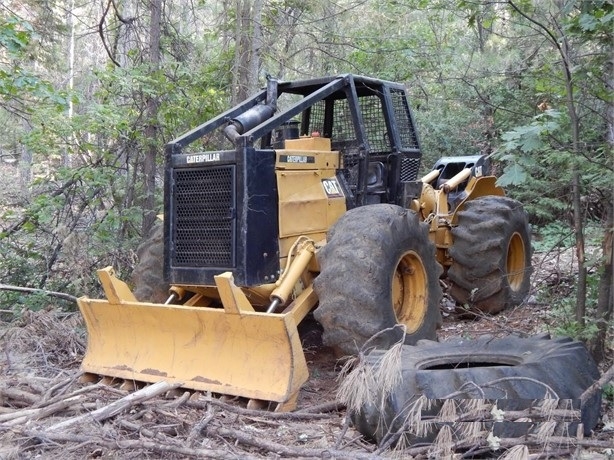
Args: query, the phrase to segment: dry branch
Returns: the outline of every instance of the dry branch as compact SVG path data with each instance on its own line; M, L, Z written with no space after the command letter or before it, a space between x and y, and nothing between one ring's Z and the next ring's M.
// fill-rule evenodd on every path
M5 426L14 426L33 420L37 420L56 414L56 413L81 403L84 398L77 396L71 398L67 398L63 400L41 408L27 409L22 410L0 416L0 423Z
M185 402L186 406L201 409L207 409L209 404L215 405L235 414L253 417L288 420L309 420L324 419L334 417L329 413L313 413L305 411L289 412L271 412L259 410L255 410L247 409L226 403L218 399L208 397L200 400L189 400ZM326 403L325 407L331 407L332 403Z
M23 406L29 406L39 401L39 396L33 394L20 389L12 388L0 387L0 398L13 401L13 405L16 402Z
M546 413L540 413L539 409L534 407L523 410L517 411L503 411L505 421L510 422L523 421L523 419L529 419L533 422L551 421L562 422L572 422L581 420L581 410L576 410L554 409L550 410ZM493 422L493 417L490 411L491 407L487 409L458 414L454 419L445 419L439 416L422 416L421 421L430 423L487 422Z
M163 444L159 441L133 440L126 440L106 439L99 436L75 435L77 434L23 430L18 434L28 437L38 439L42 441L57 443L75 443L97 445L116 452L125 454L126 450L142 450L154 452L162 454L174 453L197 458L227 460L236 460L237 456L226 451L222 450L208 449L188 448L181 445L169 444ZM251 460L255 458L247 455L242 455L241 458L247 460Z
M348 452L337 450L333 448L319 449L288 446L254 436L248 434L242 431L217 427L207 429L208 436L220 436L224 438L230 438L242 444L263 449L273 454L304 458L315 458L319 459L326 458L357 460L373 460L379 458L370 453Z
M157 440L157 441L162 442L173 444L175 443L177 438L172 438L166 435L163 431L159 426L153 426L149 428L145 427L144 425L133 422L127 420L117 419L117 424L121 427L127 430L138 433L141 436Z
M86 393L92 393L100 389L105 389L109 387L99 383L94 385L88 386L83 387L67 395L58 395L54 397L47 399L49 393L45 394L45 395L41 401L34 406L36 407L41 407L52 404L67 399Z
M114 416L120 413L124 410L134 405L155 397L172 389L180 387L181 383L171 384L165 381L161 381L130 394L106 406L92 412L60 422L47 428L47 430L52 431L66 428L75 424L83 422L87 420L101 421Z
M600 391L602 387L609 382L614 379L614 365L612 365L601 377L600 379L591 385L588 389L584 391L580 398L583 404L584 403L598 391Z
M52 397L56 392L61 391L59 392L65 391L75 382L79 380L83 374L82 372L78 372L73 375L67 379L65 379L48 388L45 392L43 396L43 401L48 401L53 402ZM56 397L61 399L61 393Z
M200 421L193 426L186 440L186 442L189 446L193 446L196 442L196 440L214 417L215 415L215 408L210 404L207 408L205 415Z
M598 448L603 449L614 448L614 440L604 441L588 439L577 439L569 437L550 436L547 443L551 448L557 448L562 446L569 447L579 446L587 448ZM527 435L529 436L518 438L500 438L498 441L500 448L505 449L519 445L523 445L544 448L544 441L535 435ZM490 450L486 436L482 439L465 440L454 442L451 447L453 451L457 452L473 448L478 449L486 448ZM402 450L403 454L414 456L427 455L432 446L432 444L416 447L412 447Z
M21 287L12 285L0 284L0 290L12 291L25 293L32 294L42 294L48 296L54 297L69 301L75 303L77 302L77 297L73 296L69 294L41 289L33 288Z
M331 401L311 406L295 411L294 414L319 414L339 411L345 409L345 405L340 402L336 401Z

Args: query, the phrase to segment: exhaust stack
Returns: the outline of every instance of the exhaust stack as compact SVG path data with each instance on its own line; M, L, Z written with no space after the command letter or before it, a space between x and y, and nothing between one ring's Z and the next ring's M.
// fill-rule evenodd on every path
M278 80L267 77L267 94L265 104L258 104L252 107L242 114L231 120L224 130L224 135L234 144L241 135L257 126L261 123L273 116L277 109L277 94Z

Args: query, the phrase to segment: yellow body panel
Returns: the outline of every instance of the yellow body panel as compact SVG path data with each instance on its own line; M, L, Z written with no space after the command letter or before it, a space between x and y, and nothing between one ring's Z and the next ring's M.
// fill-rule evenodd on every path
M331 139L320 137L305 136L295 139L285 139L285 148L289 150L308 150L331 151Z
M77 300L88 330L87 351L82 363L82 371L130 380L153 382L162 380L181 383L183 387L282 403L285 409L291 409L300 386L308 379L308 372L296 325L309 310L308 302L314 302L311 292L306 292L297 309L290 308L280 314L255 313L241 290L234 285L230 273L215 278L224 309L136 302L124 282L114 277L111 268L98 271L108 300L95 300L84 297Z
M339 152L307 150L300 150L313 147L326 147L330 150L330 140L322 138L302 138L286 141L286 146L291 145L293 149L277 150L276 170L279 202L279 234L282 263L297 236L307 236L315 241L324 239L329 228L346 210L346 201L334 174L339 166Z
M280 238L303 235L308 236L315 233L323 233L327 231L330 220L339 217L334 215L335 206L330 203L322 185L322 179L331 177L320 172L308 170L309 171L277 171L277 177L279 200L279 228ZM345 201L342 196L341 203L345 210Z
M456 224L456 216L458 211L462 209L465 202L484 196L504 196L505 192L504 189L496 184L497 178L494 176L483 176L479 177L471 177L468 182L466 189L465 188L466 195L465 199L456 207L452 217L452 222Z

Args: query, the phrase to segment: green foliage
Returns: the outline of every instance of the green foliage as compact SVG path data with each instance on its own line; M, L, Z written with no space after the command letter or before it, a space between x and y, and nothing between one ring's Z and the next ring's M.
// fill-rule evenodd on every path
M48 82L35 73L25 68L21 62L28 51L32 42L38 38L31 24L14 16L4 18L0 17L0 49L5 49L8 61L0 62L0 95L7 99L19 99L34 98L52 105L57 109L63 110L67 104L67 94L57 90ZM5 105L0 101L0 108Z
M11 58L18 58L27 48L31 40L35 35L33 27L29 22L19 19L15 16L10 16L5 18L0 18L0 46L5 49Z
M534 121L530 125L517 127L508 132L504 133L501 137L505 142L503 149L506 151L512 151L518 149L523 153L537 153L548 145L544 138L560 129L560 125L557 120L561 117L561 113L554 110L547 110L544 114L540 114L534 117Z
M288 79L351 71L407 83L424 150L423 167L428 168L441 156L497 152L495 168L504 168L500 183L529 210L534 228L541 227L537 250L568 247L572 244L570 227L571 172L580 171L583 203L596 221L600 218L600 207L613 182L611 149L605 141L607 109L613 98L608 82L614 15L608 0L554 2L514 1L525 17L506 3L453 0L389 2L300 2L296 0L277 0L263 4L261 70ZM102 26L105 42L123 66L109 65L98 34L87 34L99 26L99 10L77 16L85 29L78 30L74 92L67 92L69 31L56 27L65 17L47 18L40 13L46 5L30 4L33 17L29 23L9 16L0 20L0 150L31 155L32 180L23 194L24 209L10 207L0 219L0 279L7 283L96 296L99 290L94 270L111 264L128 280L141 234L141 206L145 188L142 168L144 155L153 146L158 152L158 200L161 204L163 144L226 109L233 89L230 84L237 45L237 11L221 14L222 3L198 1L187 8L180 2L167 4L163 15L160 69L153 71L147 60L147 18L139 10L134 23L122 23L113 13ZM595 328L589 319L587 329L579 330L573 319L574 279L569 279L544 294L554 306L561 329L583 337L591 335ZM3 293L0 302L40 309L48 300ZM568 45L572 95L568 91L556 43ZM579 146L573 146L570 101L578 111ZM555 34L554 42L531 21L532 17ZM589 317L594 311L595 287L590 287ZM150 102L157 104L156 120L148 119ZM145 136L150 126L155 126L155 139ZM66 110L68 102L75 103L71 117Z
M544 297L544 300L550 303L552 307L550 321L553 326L554 334L568 336L581 340L586 341L594 339L598 332L598 325L594 318L598 294L599 276L597 273L590 273L587 278L587 296L585 322L583 327L575 320L575 305L576 285L568 280L562 280L560 284L551 287L549 292L544 291L540 294Z
M89 97L89 103L78 106L71 118L48 105L38 104L30 117L31 128L20 136L21 143L33 156L32 198L20 214L23 219L14 231L0 233L0 277L5 283L71 293L76 296L101 294L94 270L111 264L128 280L135 261L135 249L141 241L141 199L144 189L140 173L143 154L152 144L159 152L159 176L162 176L162 152L164 143L225 109L225 93L205 69L196 72L177 61L172 66L153 73L146 64L132 67L99 69L89 79L88 85L98 88L93 94L76 96L73 101L82 101ZM146 128L152 121L143 116L144 109L152 98L159 105L158 117L154 122L159 136L155 139L145 137ZM5 298L17 308L40 308L52 302L47 298L44 302L38 296ZM161 187L158 196L158 204L161 209Z
M614 6L611 1L605 0L599 0L595 1L585 1L580 3L579 8L579 13L572 16L567 25L567 31L571 34L587 39L605 42L610 41L614 32Z
M553 139L563 139L566 135L566 128L563 115L559 111L549 110L534 117L530 124L516 127L500 136L504 142L495 156L504 166L503 172L498 179L498 184L509 189L524 204L536 223L546 224L561 219L566 219L569 211L571 174L578 165L578 156L553 144Z
M537 237L533 242L534 249L538 252L548 252L556 248L571 248L574 244L574 240L573 229L566 225L558 221L553 221L539 228Z

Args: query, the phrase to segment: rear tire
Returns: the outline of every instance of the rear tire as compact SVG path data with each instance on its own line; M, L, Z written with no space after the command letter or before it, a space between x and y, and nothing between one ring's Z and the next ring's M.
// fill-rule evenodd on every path
M144 302L163 303L167 300L169 296L168 292L169 284L165 282L163 274L164 246L164 241L163 224L160 222L156 222L153 227L148 238L141 243L137 250L138 262L132 274L132 281L134 285L134 294L137 300Z
M355 208L343 215L329 230L327 244L317 254L321 271L314 283L314 288L319 298L319 305L313 314L323 327L323 342L343 355L355 355L369 339L369 346L386 349L403 339L403 329L394 325L405 324L405 343L412 344L421 339L435 339L437 326L441 323L439 305L442 294L439 279L442 269L436 260L434 244L428 238L428 227L419 221L415 213L395 205L379 204Z
M520 202L509 198L498 196L487 196L466 202L464 208L458 214L458 225L452 229L453 244L449 251L453 261L448 271L448 277L451 282L450 295L459 303L487 313L496 313L506 308L520 304L527 296L530 288L531 262L531 250L530 233L527 216Z

